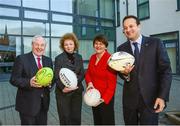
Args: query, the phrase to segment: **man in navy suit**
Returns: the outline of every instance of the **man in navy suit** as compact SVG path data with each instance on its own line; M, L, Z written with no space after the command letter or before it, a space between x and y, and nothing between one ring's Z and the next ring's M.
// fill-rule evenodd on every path
M123 96L123 112L125 124L132 125L132 124L139 125L137 124L147 125L158 124L158 113L162 112L166 105L166 103L169 99L169 94L172 78L171 72L170 61L167 52L160 39L150 37L146 37L140 34L140 22L138 18L132 15L128 15L123 20L123 31L128 40L124 43L118 47L117 51L124 51L129 53L135 56L135 65L132 66L128 65L125 68L125 70L120 72L120 77L124 79Z
M38 125L38 124L42 125L46 125L47 123L47 114L49 107L50 98L49 95L50 91L50 87L43 87L39 85L36 81L35 76L39 68L37 67L48 67L53 68L52 60L49 58L43 55L45 51L46 45L45 39L41 36L38 35L33 37L32 42L32 51L26 54L21 55L17 57L14 63L12 74L10 79L10 83L18 88L16 98L16 109L19 113L22 125ZM39 62L38 60L39 57Z

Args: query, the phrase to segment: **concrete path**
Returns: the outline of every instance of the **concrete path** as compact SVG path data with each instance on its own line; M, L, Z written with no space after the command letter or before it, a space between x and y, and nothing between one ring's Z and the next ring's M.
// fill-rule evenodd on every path
M15 106L16 88L9 84L10 83L6 81L4 82L0 82L0 125L19 125L20 123L19 115L17 111L15 111ZM167 108L161 114L160 112L160 117L159 124L164 125L173 124L173 123L169 121L165 115L166 112L173 111L180 111L180 78L179 76L175 76L171 87L170 97L170 101L171 102L167 103ZM117 125L122 125L124 124L123 120L122 111L122 102L121 104L122 96L122 84L121 86L122 80L118 80L118 82L115 97L115 121ZM52 91L51 94L50 108L48 114L48 124L51 125L58 125L59 123L56 105L56 103L54 91ZM82 125L89 125L93 124L92 113L91 107L86 106L83 101L82 112Z

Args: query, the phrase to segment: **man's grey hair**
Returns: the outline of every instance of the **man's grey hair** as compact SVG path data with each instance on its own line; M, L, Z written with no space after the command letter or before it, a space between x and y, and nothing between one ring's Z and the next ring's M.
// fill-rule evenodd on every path
M39 35L35 35L32 39L32 43L36 41L38 38L42 38L45 44L46 44L46 40L42 37L44 36Z

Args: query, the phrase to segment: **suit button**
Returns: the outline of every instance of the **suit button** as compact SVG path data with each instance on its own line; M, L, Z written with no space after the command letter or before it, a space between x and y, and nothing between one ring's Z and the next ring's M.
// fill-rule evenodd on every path
M45 97L43 96L45 95L41 94L41 98Z

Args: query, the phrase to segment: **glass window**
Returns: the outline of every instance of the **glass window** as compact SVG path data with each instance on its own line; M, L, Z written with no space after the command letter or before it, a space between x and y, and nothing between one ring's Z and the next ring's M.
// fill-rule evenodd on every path
M100 0L100 16L101 18L105 18L114 19L114 14L115 16L114 11L114 0Z
M53 13L52 18L53 21L66 22L72 23L73 21L73 20L72 16L66 15L54 14Z
M51 35L54 36L60 37L64 35L64 34L69 32L73 32L73 30L72 25L68 25L56 24L51 24Z
M28 53L28 52L32 51L32 37L23 37L24 49L24 53ZM50 52L49 47L49 38L45 38L45 39L47 43L45 51L45 55L48 56L49 56L49 50Z
M51 10L53 11L64 12L69 13L73 13L73 1L75 0L59 0L61 1L57 0L51 0Z
M117 26L120 26L120 2L121 1L117 0L117 4L116 2L117 6L116 4L117 17L116 16L117 20L116 18L117 24Z
M41 12L29 11L25 10L24 12L24 16L25 18L38 19L43 19L41 20L45 19L43 20L48 20L48 14L45 12Z
M92 40L79 40L79 51L78 49L79 54L81 54L83 58L83 60L89 60L91 55L94 53L93 42Z
M80 18L81 20L81 22L78 22L82 24L95 25L97 24L96 18L91 18L84 17Z
M150 0L138 0L139 5L140 4L148 2Z
M7 32L7 34L11 34L20 35L21 33L21 23L22 22L18 21L4 20L0 19L0 23L1 21L0 26L0 34L5 34L3 33Z
M140 20L142 19L146 19L149 18L150 14L149 7L149 0L138 0L138 1L137 5L138 3L137 8L137 13Z
M97 4L98 6L97 1L98 0L78 0L77 3L77 13L80 15L84 15L98 17L98 10L97 12L98 9Z
M23 4L23 7L27 7L32 8L42 9L49 10L49 0L33 0L35 1L29 0L22 0Z
M21 0L0 0L0 4L10 5L21 6Z
M111 20L101 20L101 26L112 27L113 27L114 20L110 21Z
M0 7L0 16L8 16L19 17L19 10L17 9L4 8Z
M82 36L83 36L87 35L87 31L86 26L82 26Z
M1 36L0 37L0 73L10 73L12 70L13 63L15 60L16 56L20 54L20 49L22 48L18 45L20 45L20 37L14 36L10 36L5 34Z
M39 35L45 36L49 36L49 25L50 24L46 23L41 22L43 23L39 22L41 23L37 22L30 22L24 21L23 24L23 34L26 35L33 35L33 36L38 34Z
M139 19L143 19L149 17L149 11L148 6L150 5L147 4L145 4L141 6L140 5L138 9L139 11L138 15Z
M51 47L52 60L54 61L56 56L63 52L63 50L61 50L60 46L59 48L60 43L59 45L60 39L61 38L51 38L51 44L52 42Z
M180 10L180 0L177 0L177 10Z
M114 41L113 41L108 41L108 52L112 54L112 53L116 52L114 51L115 43Z

